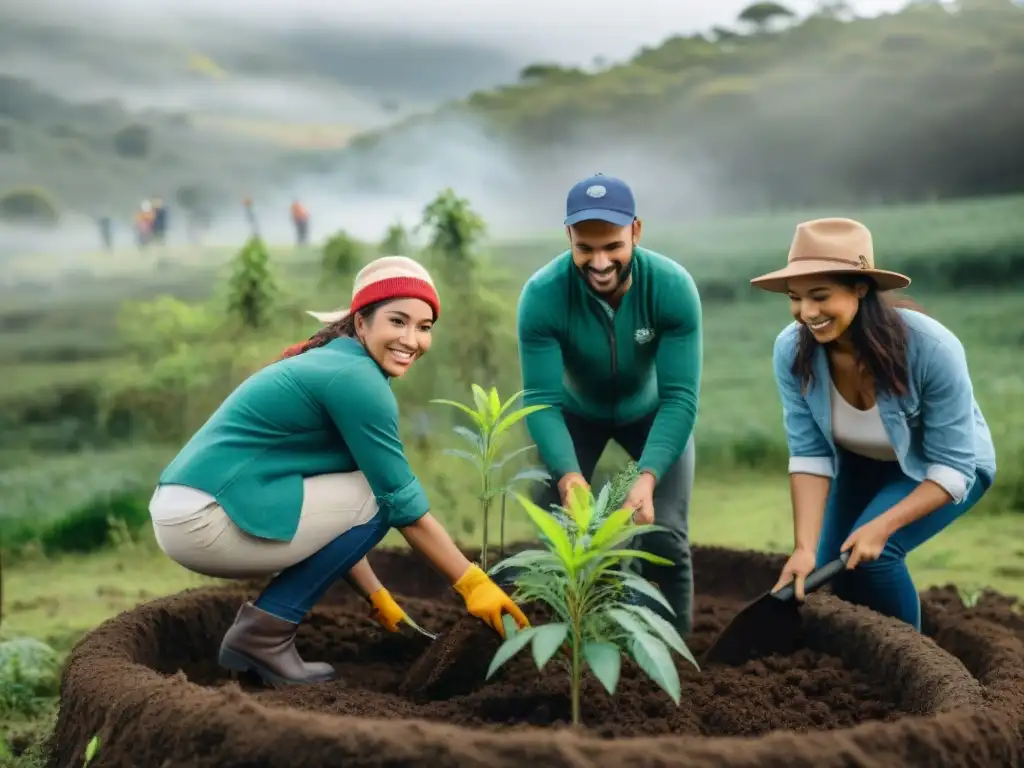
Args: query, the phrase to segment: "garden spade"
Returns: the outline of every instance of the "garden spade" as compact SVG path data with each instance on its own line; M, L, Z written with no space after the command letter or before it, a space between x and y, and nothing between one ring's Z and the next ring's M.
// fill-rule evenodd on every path
M420 634L432 641L437 639L437 635L430 632L419 625L408 616L402 622ZM369 596L358 584L351 576L347 575L344 578L347 584L361 597L369 603Z
M702 664L714 662L738 666L753 657L775 654L789 655L795 651L801 623L801 618L793 584L791 583L773 593L767 592L742 609L731 622L719 635L704 656ZM844 552L835 560L811 572L805 579L805 594L809 594L831 581L846 568L849 552Z

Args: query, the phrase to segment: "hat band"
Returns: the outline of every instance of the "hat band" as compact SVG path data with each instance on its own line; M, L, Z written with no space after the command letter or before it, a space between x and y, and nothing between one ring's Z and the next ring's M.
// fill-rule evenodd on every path
M858 263L845 258L840 257L818 256L797 256L789 258L789 262L810 261L816 261L836 263L859 269L868 269L869 267L867 260L863 255L860 255Z
M419 299L427 303L433 309L435 320L440 314L440 304L437 292L431 284L419 278L402 276L387 278L373 282L362 288L355 293L349 310L354 313L370 305L385 300L401 298L412 298Z

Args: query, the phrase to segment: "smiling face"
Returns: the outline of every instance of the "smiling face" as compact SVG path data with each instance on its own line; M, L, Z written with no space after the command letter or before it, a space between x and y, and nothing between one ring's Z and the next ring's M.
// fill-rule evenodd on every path
M432 330L434 322L434 314L430 306L422 300L409 298L394 300L380 306L368 317L357 315L355 319L355 334L380 367L391 377L399 377L405 374L413 363L428 350L432 342Z
M818 343L825 344L839 340L851 326L857 314L861 299L867 294L868 286L864 281L851 285L827 276L809 276L789 279L788 283L791 312L794 318L808 328Z
M574 263L594 291L603 296L611 296L621 289L628 277L627 269L631 261L633 249L639 242L642 224L638 218L632 224L622 227L600 220L584 221L567 228Z

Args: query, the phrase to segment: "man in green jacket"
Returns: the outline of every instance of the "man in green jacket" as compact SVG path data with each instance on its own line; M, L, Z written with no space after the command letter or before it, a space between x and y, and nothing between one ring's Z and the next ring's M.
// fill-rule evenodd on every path
M700 298L691 275L678 263L638 245L642 227L629 186L619 179L599 174L576 183L567 196L565 227L571 247L529 278L520 297L517 325L525 403L552 406L527 416L526 424L542 459L557 484L539 489L534 501L543 507L566 503L567 493L574 485L589 487L592 473L609 440L615 440L637 461L639 474L624 503L634 509L637 524L656 523L669 531L648 534L634 546L672 561L672 567L640 563L633 565L659 588L676 615L668 615L652 601L643 601L669 619L682 634L691 631L693 587L688 521L694 469L693 432L697 415L702 362L702 323Z

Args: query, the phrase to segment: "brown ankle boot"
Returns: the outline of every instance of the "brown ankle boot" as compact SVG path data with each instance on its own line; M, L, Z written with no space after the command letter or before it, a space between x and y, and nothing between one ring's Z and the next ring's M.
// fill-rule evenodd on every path
M330 664L319 662L307 663L302 660L295 647L294 640L298 625L270 614L247 602L241 606L233 624L226 633L220 646L219 661L221 666L239 672L255 672L267 683L311 683L336 679L336 673Z

